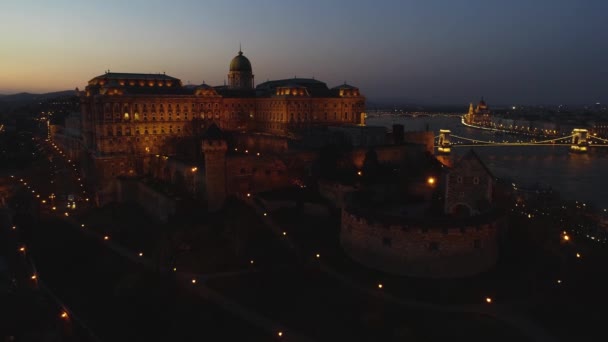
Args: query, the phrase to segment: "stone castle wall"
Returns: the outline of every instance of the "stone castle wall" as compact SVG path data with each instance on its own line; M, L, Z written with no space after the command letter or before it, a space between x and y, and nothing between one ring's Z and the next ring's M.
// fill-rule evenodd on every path
M413 131L409 132L405 132L403 137L403 141L407 143L422 144L426 147L425 148L429 153L434 154L434 132L430 131Z
M286 153L289 149L289 139L285 137L268 135L269 134L235 134L234 137L235 141L234 144L237 149L244 152L246 150L265 153Z
M229 194L253 192L262 192L284 187L289 186L290 178L286 165L277 158L267 156L245 155L239 156L231 156L227 158L226 165L226 172L227 190Z
M343 208L340 238L341 244L347 254L361 264L393 274L421 277L441 278L470 276L490 269L495 265L498 254L498 230L502 223L498 216L489 216L484 220L464 221L452 220L451 224L444 222L440 225L430 225L426 222L418 224L400 224L376 222L355 214Z
M409 159L415 156L419 155L419 153L425 149L424 145L416 144L407 144L405 145L386 145L373 147L373 149L376 153L380 163L386 163L401 162ZM346 158L346 159L351 161L356 168L361 169L365 160L365 157L370 148L364 147L366 148L358 148L353 150Z
M117 189L116 194L116 201L120 203L125 203L132 202L141 205L148 214L162 222L167 222L170 217L175 214L177 205L175 199L168 195L158 191L149 185L137 179L126 179L123 178L115 180Z

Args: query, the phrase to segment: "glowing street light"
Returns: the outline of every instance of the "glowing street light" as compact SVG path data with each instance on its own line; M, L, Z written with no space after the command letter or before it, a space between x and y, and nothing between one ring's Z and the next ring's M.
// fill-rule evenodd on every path
M68 313L65 311L63 311L60 315L61 318L67 320L69 317Z
M318 252L316 255L317 260L319 257L320 259L320 255Z
M357 175L359 176L363 176L361 175L363 174L361 170L359 170L358 172L357 170Z
M380 283L377 285L378 289L382 289L383 288L383 284L381 283Z
M106 241L109 240L109 236L107 235L106 235L102 238Z
M434 177L428 177L427 182L427 184L432 186L433 185L435 184L436 180Z
M570 239L569 235L563 235L563 240L565 241L569 241Z
M19 252L25 253L26 249L26 247L25 246L21 246L19 249Z
M486 297L485 299L486 303L491 304L493 300L492 299L491 297Z
M137 255L139 255L139 257L143 257L143 252L141 252Z
M192 281L191 279L192 284L196 284L197 280L193 278Z
M277 337L282 337L283 336L283 332L282 331L278 331L277 335L279 336Z

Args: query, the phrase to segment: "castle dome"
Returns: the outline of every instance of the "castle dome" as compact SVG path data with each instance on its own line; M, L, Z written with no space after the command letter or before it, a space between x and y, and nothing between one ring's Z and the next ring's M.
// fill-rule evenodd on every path
M252 71L252 67L250 62L248 58L243 55L242 51L239 51L238 55L233 58L230 64L230 71L241 71L250 72Z

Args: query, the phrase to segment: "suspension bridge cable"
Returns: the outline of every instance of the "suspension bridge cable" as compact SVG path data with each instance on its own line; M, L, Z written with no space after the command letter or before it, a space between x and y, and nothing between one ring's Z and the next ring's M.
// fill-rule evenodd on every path
M596 139L601 141L608 142L608 139L605 139L594 136L589 136L589 139Z
M456 135L452 135L452 137L463 140L468 141L479 143L489 144L506 145L511 145L532 144L540 144L558 141L567 139L571 138L575 135L574 134L569 136L552 139L551 139L540 141L521 142L521 143L517 142L499 143L500 142L485 141L474 139L463 137Z
M542 141L535 142L533 142L538 144L541 143L550 142L555 141L568 139L573 137L574 135L573 133L572 135L564 137L552 139L550 139Z

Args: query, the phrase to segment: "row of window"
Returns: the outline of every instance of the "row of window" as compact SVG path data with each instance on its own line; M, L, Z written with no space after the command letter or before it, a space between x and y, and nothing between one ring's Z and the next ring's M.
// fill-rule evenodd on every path
M151 139L147 137L142 139L141 141L145 141L146 142L151 141L156 142L157 140L164 141L168 139L168 137L165 137L161 136L159 137L154 137ZM120 144L124 143L122 138L118 138L114 139L115 138L111 138L107 140L106 141L111 145L115 143ZM135 142L140 142L140 138L139 137L133 138L129 137L124 139L125 144L126 143Z
M197 104L193 103L190 107L187 103L181 106L177 103L174 107L170 104L165 105L161 104L158 105L154 104L125 104L113 103L115 104L107 103L104 106L104 113L115 112L113 113L121 112L120 108L123 108L122 112L161 112L165 112L165 107L167 112L173 112L175 107L175 112L179 113L181 111L187 112L189 107L193 111L202 111L212 109L219 109L221 105L218 101L213 103L199 103ZM255 103L225 103L223 108L247 108L252 109L255 107Z
M173 107L170 103L165 106L164 104L138 104L138 103L131 105L132 104L106 103L104 106L104 113L114 113L121 112L120 108L123 108L122 112L157 112L165 112L165 107L167 112L173 112L174 110L178 113L181 111L187 112L189 107L193 111L203 111L206 109L219 109L221 105L218 101L213 103L183 104L176 104ZM307 103L302 104L298 103L273 101L270 104L258 103L257 107L283 107L286 105L289 107L302 108L309 108ZM256 108L256 103L225 103L223 108L247 108L252 109ZM347 102L340 104L345 107L361 107L365 104L363 102L351 104ZM329 103L325 103L322 105L317 105L311 104L311 107L322 108L329 108ZM334 103L332 107L336 108L338 107L338 103Z
M476 185L480 184L480 177L476 176L475 176L473 177L472 178L472 183ZM463 177L464 176L457 176L456 179L456 183L459 184L463 184L465 180Z
M427 227L421 227L420 230L423 233L427 233L429 232L429 228ZM474 226L473 225L473 229L478 232L482 230L482 227L478 225ZM443 234L447 234L449 233L449 229L447 228L442 228L441 230ZM460 227L460 233L465 234L467 229L464 227ZM352 232L353 227L350 225L347 226L347 230L349 233ZM386 229L390 229L390 226L386 225L381 226ZM403 226L402 228L403 230L407 230L410 228L407 226Z
M432 241L427 244L427 249L430 251L439 251L440 249L440 243L436 241ZM391 247L392 245L392 238L388 237L383 237L382 240L382 245L386 247ZM477 239L476 239L474 240L473 241L473 248L478 249L482 248L481 247L481 240Z
M137 127L132 131L130 126L124 127L124 131L121 127L116 127L115 131L113 127L108 127L106 132L108 136L120 136L124 135L129 136L133 133L136 135L145 134L143 135L152 134L164 134L181 133L182 127L169 125L168 127L162 126L158 129L155 126L150 129L147 127L143 128Z
M240 174L243 175L249 174L245 168L241 168L240 170ZM254 175L258 173L258 171L256 167L252 168L250 174L252 174ZM266 169L264 174L268 176L272 174L272 170ZM282 170L278 170L275 172L279 175L283 175L284 173L284 171Z
M133 121L139 121L143 118L143 121L148 121L148 114L143 112L143 116L136 112L132 116L127 112L125 112L122 117L122 121L130 121L133 117ZM219 119L220 115L219 111L216 111L215 114L211 112L201 113L197 116L203 119L210 119L214 118ZM167 120L165 120L163 113L160 113L159 121L182 121L181 119L179 111L176 115L175 120L173 120L172 113L168 113ZM108 121L112 120L112 114L105 113L104 120ZM151 121L156 121L156 113L151 113L150 117ZM114 115L114 121L120 121L121 118L120 115ZM189 120L188 112L184 112L184 120ZM231 118L236 117L237 113L233 112L228 114ZM197 115L193 114L192 119L195 119Z

